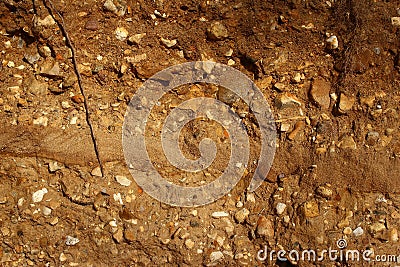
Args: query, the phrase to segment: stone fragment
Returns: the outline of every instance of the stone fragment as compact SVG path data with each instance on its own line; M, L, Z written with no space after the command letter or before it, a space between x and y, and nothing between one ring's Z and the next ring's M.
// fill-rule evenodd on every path
M295 106L301 106L301 102L300 101L297 97L292 94L288 92L284 92L276 97L275 102L275 106L280 109L282 109Z
M319 208L318 204L315 200L311 200L306 202L300 207L300 212L302 216L306 219L309 218L313 218L319 216Z
M207 33L208 37L212 40L222 40L228 37L228 31L224 24L218 21L213 21L207 31Z
M218 212L213 212L211 216L214 218L218 218L225 217L229 216L229 214L223 211L216 211Z
M135 34L131 36L128 38L128 42L131 44L139 45L141 41L146 35L146 33L138 33L140 34Z
M216 252L211 252L210 257L210 261L213 263L219 261L224 258L224 256L222 252L220 251L214 251Z
M131 180L130 180L125 176L120 175L116 175L115 178L118 183L123 186L130 186L131 184Z
M283 203L279 203L281 202L277 203L276 207L276 211L278 215L284 214L283 213L285 210L287 205Z
M353 150L357 149L357 145L352 136L345 136L343 137L342 137L338 144L338 148L339 147L343 149L349 149Z
M161 42L164 43L162 44L168 48L170 48L176 45L177 44L177 40L175 39L172 40L161 38Z
M117 27L117 28L114 33L116 38L121 41L127 40L125 39L127 38L129 34L127 30L123 27Z
M332 195L333 195L333 191L330 186L324 185L319 186L316 190L316 194L322 197L327 199L331 199Z
M338 110L340 113L344 114L351 110L355 102L355 98L353 97L348 96L343 93L341 93L340 96Z
M329 109L330 103L330 97L329 92L330 94L331 87L330 83L326 81L323 79L317 79L313 81L312 86L310 91L310 95L313 101L320 107L325 110Z
M80 240L79 239L68 235L66 238L65 244L68 246L73 246L80 242Z
M326 40L328 49L329 49L333 50L338 48L339 46L339 44L337 36L333 35L331 36Z
M240 210L235 213L235 218L238 223L243 223L246 219L250 213L250 211L248 209L244 208Z
M256 232L258 236L263 236L267 238L268 239L270 239L274 237L274 226L272 220L269 219L264 216L260 216L257 222L257 225Z
M32 197L32 201L35 203L40 202L42 201L45 194L49 192L48 191L46 188L43 188L33 193Z

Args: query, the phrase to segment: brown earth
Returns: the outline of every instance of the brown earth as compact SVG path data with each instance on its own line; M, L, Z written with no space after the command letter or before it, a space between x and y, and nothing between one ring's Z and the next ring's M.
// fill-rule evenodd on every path
M336 240L345 239L349 249L365 250L372 247L376 255L400 255L398 232L400 225L400 133L399 112L400 22L396 23L400 8L398 2L349 0L343 1L192 1L188 0L156 1L33 1L1 0L0 5L0 122L0 185L0 258L3 266L143 266L148 265L267 266L362 266L368 263L346 260L285 262L281 260L263 261L257 258L257 252L266 246L270 250L337 249ZM184 100L202 96L214 97L227 102L236 113L244 112L243 122L251 139L252 151L246 175L231 193L211 204L195 208L177 208L160 203L143 192L130 175L123 156L121 140L124 115L129 101L141 84L158 71L177 64L198 60L210 60L229 65L243 72L257 84L273 109L278 133L277 150L271 171L262 186L253 193L245 190L255 169L259 151L257 123L245 104L220 88L201 84L188 86L165 96L160 106L154 109L148 127L149 153L161 173L177 184L185 177L195 184L215 178L222 172L229 156L229 139L220 126L208 121L195 121L182 132L182 150L189 159L199 157L198 142L205 137L212 137L220 149L212 168L193 177L180 173L167 163L157 140L160 136L160 125L170 110ZM68 33L73 44L92 123L105 176L99 177L98 164L70 51L64 31ZM32 195L43 188L48 191L40 201L33 201ZM132 181L131 186L122 186L115 176L124 176ZM326 40L333 35L337 36L338 48ZM372 266L395 266L395 262L387 263L374 262ZM69 237L79 238L79 244L68 244ZM216 219L214 212L225 211L225 217ZM117 39L116 29L129 33Z

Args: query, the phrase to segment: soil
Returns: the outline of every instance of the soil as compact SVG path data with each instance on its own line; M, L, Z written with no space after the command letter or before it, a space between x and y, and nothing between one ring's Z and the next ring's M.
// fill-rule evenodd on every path
M157 0L153 1L116 1L1 0L0 5L0 186L0 261L5 266L152 266L156 265L257 266L363 266L366 262L346 260L295 261L286 254L287 261L275 258L264 261L256 257L259 250L297 250L338 248L337 240L347 240L346 249L373 250L375 255L400 255L398 232L400 225L400 90L400 23L396 23L400 8L397 2L352 0L324 1L305 0L271 1L252 0L226 1ZM229 138L219 124L205 120L192 121L182 132L181 141L184 155L192 159L199 157L198 143L205 137L213 138L219 149L217 157L210 169L195 175L185 174L168 164L160 144L160 128L170 110L185 100L205 96L223 100L237 113L242 113L251 144L251 155L244 177L229 194L209 205L193 208L171 207L152 198L138 186L130 175L122 150L122 126L127 105L138 88L155 73L173 65L198 60L209 60L230 65L244 73L257 84L274 111L278 134L277 149L272 168L261 187L254 192L245 190L256 167L259 151L259 133L254 116L245 104L219 87L202 84L186 86L165 95L159 106L152 111L147 130L149 153L160 174L176 184L197 185L220 176L229 160ZM82 96L74 67L73 56L65 32L75 48L77 64L86 98ZM104 173L102 178L83 101L87 101L88 112ZM122 176L133 182L128 186L122 185L116 177ZM373 262L372 266L395 266L395 262ZM333 34L337 38L338 46L331 42Z

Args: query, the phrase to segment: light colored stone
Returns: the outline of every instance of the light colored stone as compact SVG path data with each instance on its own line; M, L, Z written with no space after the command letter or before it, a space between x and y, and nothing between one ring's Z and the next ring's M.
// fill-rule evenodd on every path
M249 202L255 203L256 199L255 201L255 197L253 193L247 193L246 197L246 201Z
M128 63L138 63L147 59L147 54L145 53L141 54L140 54L130 57L125 57L125 59L126 59Z
M37 26L42 26L47 27L55 25L56 23L52 16L50 14L43 19L37 16L34 20L34 24Z
M324 185L319 186L316 190L316 194L317 194L327 199L330 199L331 198L333 194L333 190L329 187L331 186Z
M111 12L118 16L124 16L126 12L127 8L126 1L120 1L106 0L103 6L103 8L107 11Z
M275 102L276 107L280 109L282 109L295 106L300 106L302 105L300 101L297 97L292 94L288 92L284 92L276 97Z
M389 240L393 242L397 242L399 240L398 231L396 228L392 228L394 229L389 230Z
M386 227L383 223L377 222L374 223L369 226L369 232L373 235L380 232L384 231L386 228Z
M91 173L92 176L102 177L102 175L100 167L97 167L93 169Z
M190 239L186 239L185 242L185 246L189 249L193 249L193 248L195 244L195 243L194 241Z
M114 33L115 33L116 38L121 41L127 40L125 39L127 38L129 34L127 30L123 27L117 27L117 28Z
M64 166L56 161L51 161L48 166L49 166L49 170L51 173L56 172L56 171L61 169Z
M47 59L40 67L39 72L42 76L46 76L52 78L60 78L61 76L61 70L58 62L53 60L54 59Z
M118 243L122 243L124 239L123 234L122 228L121 230L120 227L113 235L113 239Z
M220 22L219 21L215 21L214 23L213 21L207 31L208 37L213 40L222 40L228 37L228 31L226 27Z
M278 82L274 84L274 88L277 89L277 90L282 92L282 90L283 92L285 88L285 84L283 83Z
M30 93L36 96L41 96L46 94L48 87L48 85L49 84L40 82L34 78L32 78L32 79L28 81L27 90Z
M116 176L115 177L116 180L120 185L125 186L127 187L131 185L131 180L130 180L125 176L118 175Z
M244 208L240 210L235 213L235 218L238 223L243 223L246 219L250 213L250 211L248 209Z
M276 211L278 215L284 214L282 213L284 212L286 208L286 204L282 203L278 203L276 206Z
M47 126L48 124L48 119L49 118L45 117L42 116L38 118L33 120L33 124L36 125L43 126Z
M216 252L212 252L210 255L210 261L212 262L216 262L224 258L224 256L222 252L220 251L214 251Z
M63 253L61 253L59 257L60 262L63 262L67 260L67 258L65 254Z
M343 234L348 235L350 235L352 233L352 229L349 227L345 227L343 231Z
M48 191L46 188L42 188L42 189L37 191L33 193L32 197L32 201L35 203L40 202L42 201L45 194L49 192Z
M318 204L315 200L311 200L306 202L301 206L301 213L303 217L307 218L311 218L319 216L319 208Z
M140 34L135 34L129 37L128 40L130 43L134 44L139 45L142 40L146 35L146 33L138 33Z
M328 45L328 48L334 50L332 49L337 49L339 46L339 44L337 36L333 35L329 37L326 41Z
M229 216L229 214L223 211L216 211L218 212L213 212L211 216L214 218L218 218L225 217Z
M42 208L43 215L48 216L51 214L52 210L49 208L45 206Z
M364 233L364 229L363 231L362 227L357 227L357 228L353 230L353 235L357 237L360 236L362 236Z
M175 39L172 40L161 38L161 42L168 48L170 48L176 45L177 44L177 40Z
M391 17L391 22L393 26L400 27L400 17Z
M73 246L80 242L80 240L79 239L68 235L66 238L65 244L68 246Z

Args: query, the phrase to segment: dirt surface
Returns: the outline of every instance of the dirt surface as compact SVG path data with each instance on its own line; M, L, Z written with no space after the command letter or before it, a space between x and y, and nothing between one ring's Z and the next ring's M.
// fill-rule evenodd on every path
M156 265L257 266L365 266L368 262L345 259L293 260L287 254L281 259L262 259L256 256L260 250L316 250L320 256L325 248L339 249L338 240L347 242L345 249L364 251L372 248L373 266L396 266L396 262L378 262L377 255L400 255L398 232L400 225L400 90L400 5L392 1L349 0L345 1L262 1L245 0L239 1L141 0L33 1L1 0L0 5L0 184L0 258L3 266L152 266ZM183 154L192 160L199 157L198 143L204 138L212 138L218 146L218 156L209 169L192 175L179 171L167 162L159 142L161 126L169 112L181 102L198 97L214 97L224 102L240 115L250 138L251 154L244 177L231 193L209 205L195 208L178 208L160 203L145 193L130 176L122 151L122 126L128 103L139 87L156 72L180 63L209 60L230 65L244 73L255 82L271 106L275 116L278 135L276 155L270 172L262 186L252 193L245 190L256 167L259 151L259 132L255 118L245 103L223 88L202 84L189 85L167 93L153 111L146 130L149 154L158 170L168 180L181 185L197 185L212 181L222 173L230 157L229 137L220 125L208 120L193 120L182 132L181 141ZM76 59L104 172L102 178L80 90L65 32L69 35L76 52Z

